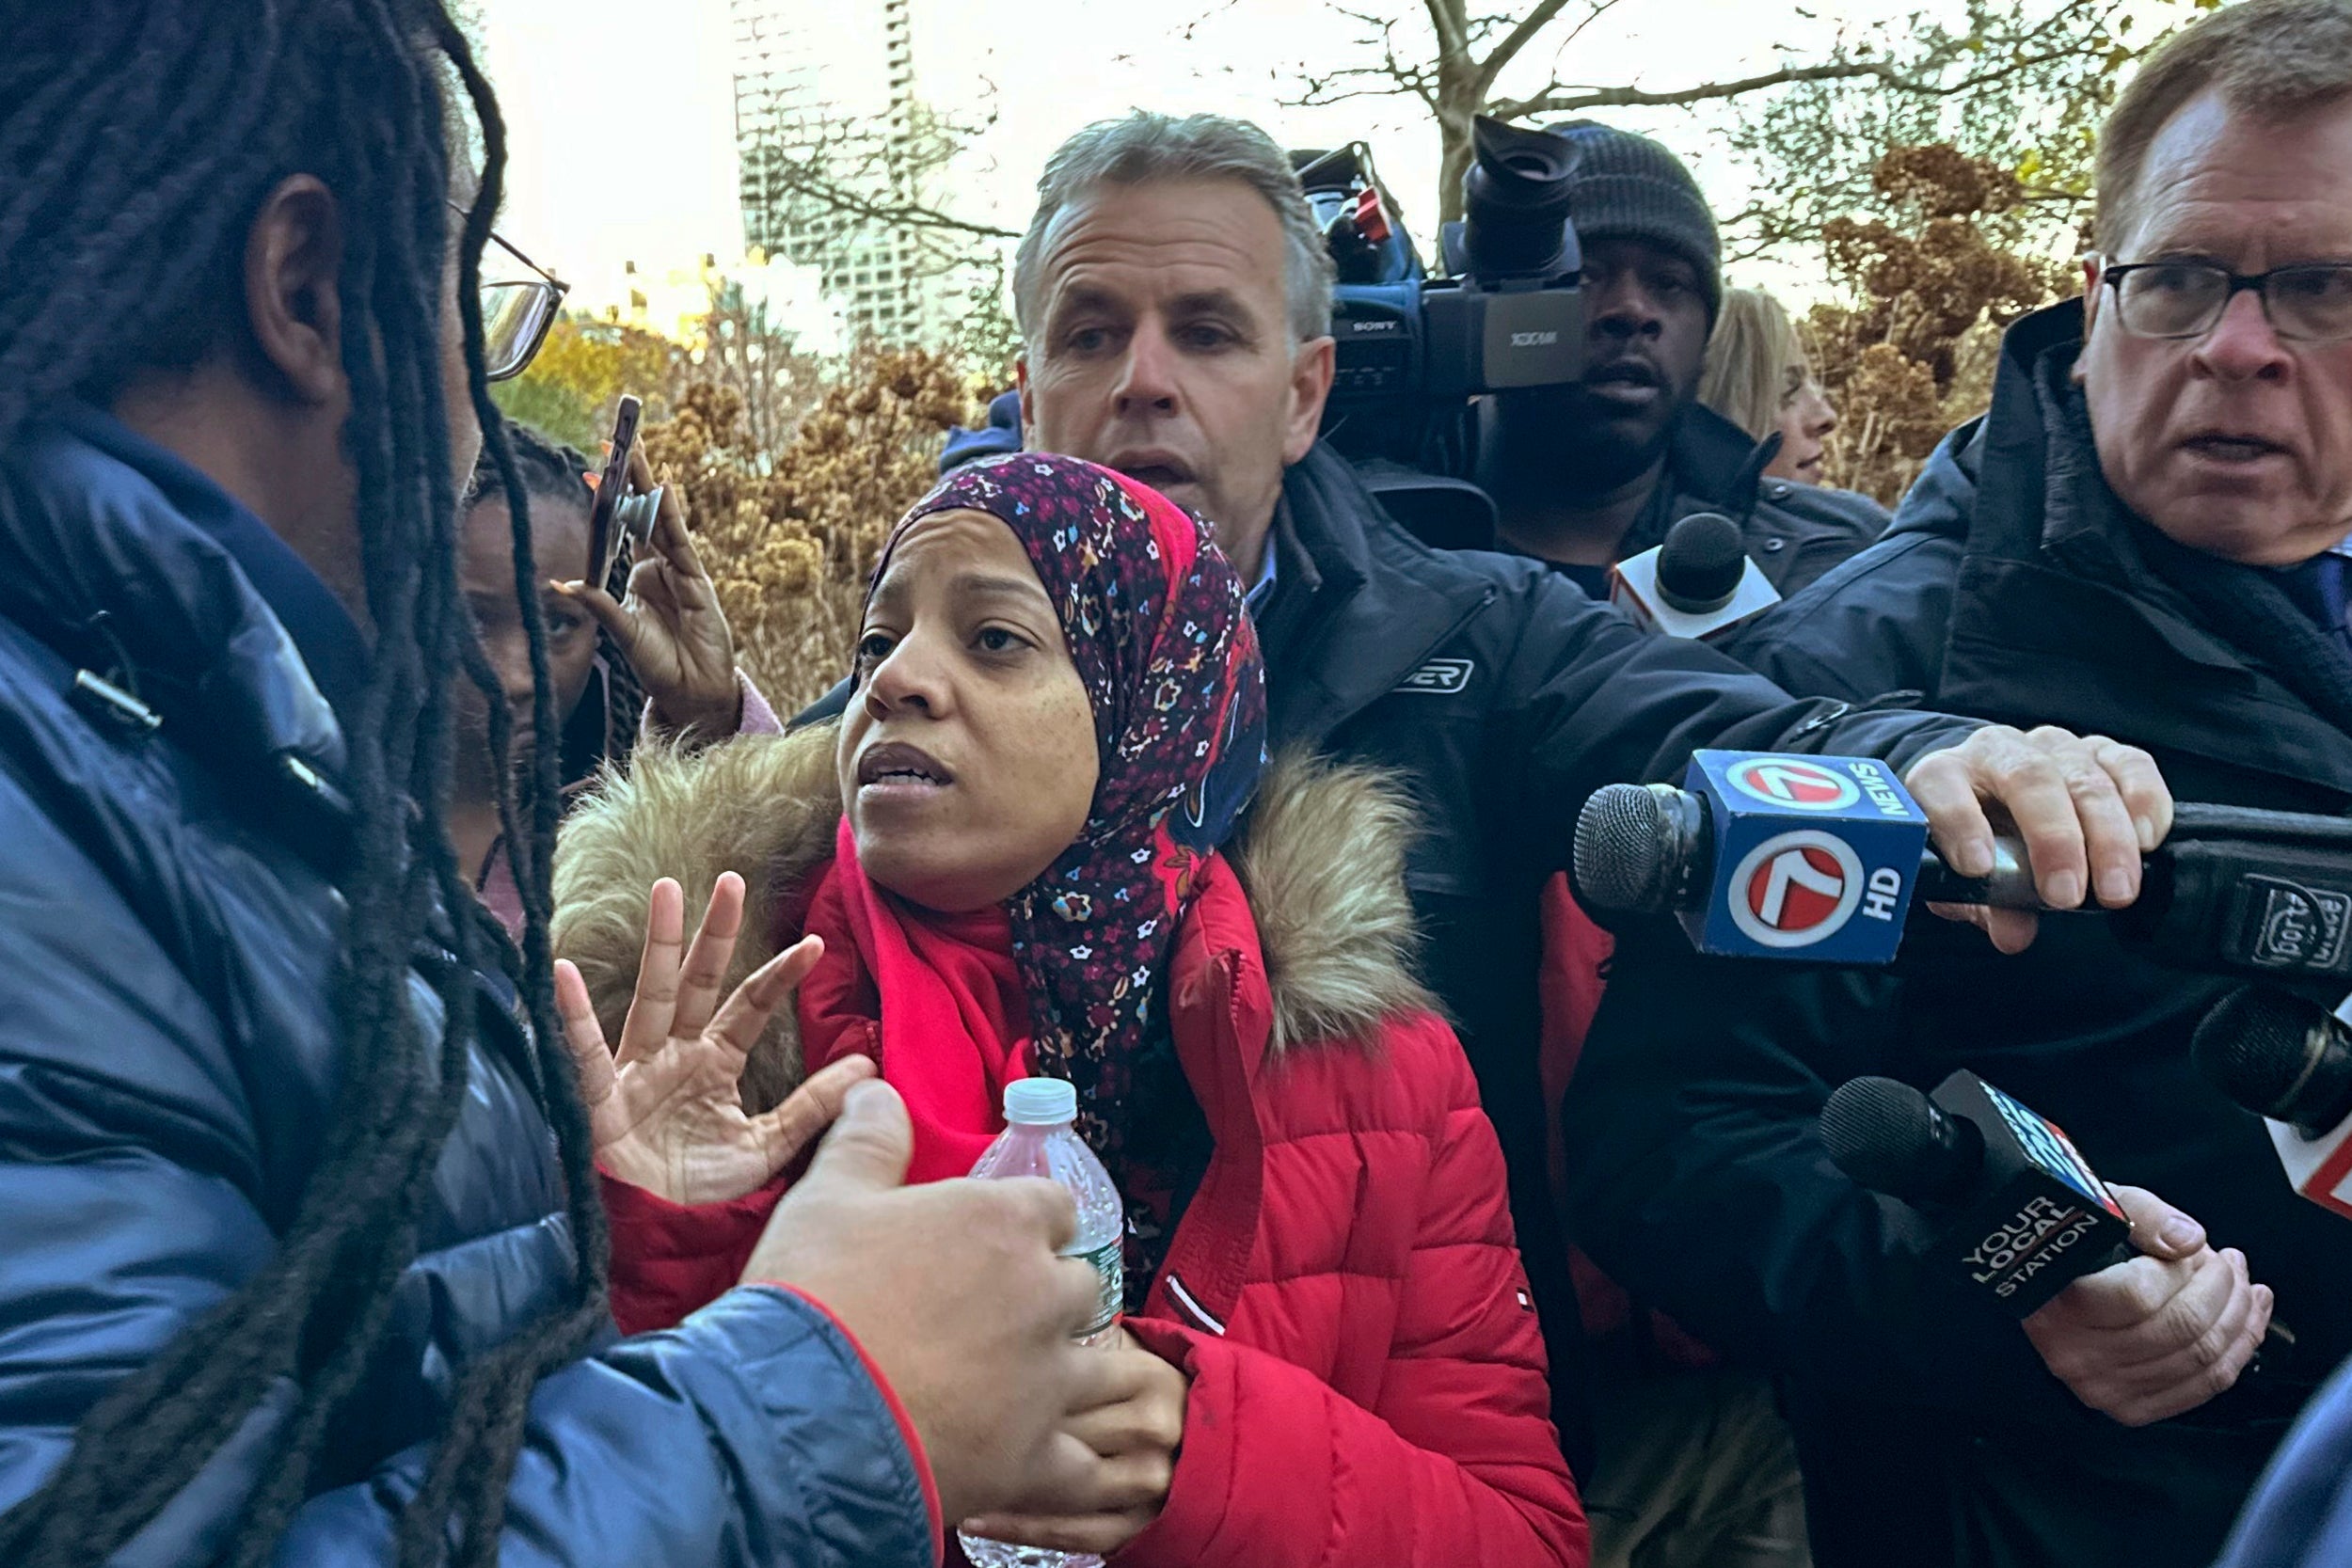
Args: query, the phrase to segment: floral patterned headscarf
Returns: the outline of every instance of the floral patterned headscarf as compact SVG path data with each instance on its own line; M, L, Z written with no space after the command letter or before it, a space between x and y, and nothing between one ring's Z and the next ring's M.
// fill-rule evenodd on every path
M1205 859L1224 843L1252 796L1263 763L1265 711L1262 661L1239 577L1198 519L1147 486L1076 458L1022 452L956 469L905 517L885 546L872 579L879 584L898 542L918 519L946 510L976 510L1002 519L1020 540L1054 606L1092 708L1101 771L1083 832L1045 873L1009 901L1013 954L1031 1003L1032 1070L1071 1080L1078 1090L1081 1132L1116 1168L1135 1069L1166 1011L1153 1006L1161 974Z

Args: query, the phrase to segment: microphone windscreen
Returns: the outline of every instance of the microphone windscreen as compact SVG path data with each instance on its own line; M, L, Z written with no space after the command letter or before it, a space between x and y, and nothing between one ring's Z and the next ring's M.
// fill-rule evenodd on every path
M2251 984L2229 992L2208 1011L2191 1037L2192 1057L2202 1073L2228 1098L2247 1109L2279 1121L2299 1121L2297 1107L2317 1098L2319 1058L2325 1051L2327 1013L2313 1002L2277 989Z
M1738 592L1746 569L1744 540L1737 523L1718 513L1696 513L1682 518L1670 527L1659 554L1656 578L1658 594L1669 607L1689 614L1709 614L1727 606Z
M1912 1203L1947 1201L1958 1196L1975 1177L1982 1159L1980 1142L1971 1148L1955 1142L1955 1124L1915 1086L1884 1077L1861 1077L1847 1082L1832 1094L1820 1117L1820 1136L1834 1164L1861 1186Z
M1590 797L1580 815L1574 837L1572 863L1576 891L1582 902L1598 911L1650 914L1669 911L1681 868L1672 863L1677 837L1666 802L1657 792L1638 784L1618 784L1602 786Z

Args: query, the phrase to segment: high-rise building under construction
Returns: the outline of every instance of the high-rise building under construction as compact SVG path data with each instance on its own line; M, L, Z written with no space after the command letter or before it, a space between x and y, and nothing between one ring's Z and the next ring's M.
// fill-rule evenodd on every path
M736 131L741 167L741 202L746 247L817 269L827 301L838 311L850 339L896 344L939 341L947 328L941 250L899 216L925 200L924 181L943 161L916 90L911 0L732 0Z

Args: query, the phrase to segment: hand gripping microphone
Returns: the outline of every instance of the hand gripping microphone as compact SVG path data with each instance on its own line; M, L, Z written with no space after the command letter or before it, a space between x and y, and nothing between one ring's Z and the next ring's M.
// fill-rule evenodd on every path
M2040 910L2022 844L1996 840L1996 870L1980 881L1959 878L1930 849L1925 819L1885 765L1866 759L1697 752L1681 786L1613 784L1594 793L1579 818L1572 863L1579 901L1597 913L1677 913L1701 952L1851 965L1880 965L1893 960L1914 899ZM2352 984L2352 819L2183 802L2169 840L2145 861L2141 899L2109 917L2122 940L2158 960L2199 972Z
M1932 1253L1970 1291L2023 1319L2075 1279L2134 1255L2124 1212L2058 1127L1966 1070L1951 1074L1930 1096L1896 1080L1870 1076L1847 1082L1832 1095L1820 1118L1820 1135L1834 1164L1859 1185L1902 1202L1943 1223Z
M1778 602L1780 596L1747 553L1739 524L1719 513L1703 512L1687 515L1671 526L1661 545L1629 558L1613 568L1611 600L1646 628L1675 637L1697 639L1712 637Z
M2202 1072L2231 1100L2263 1117L2290 1180L2297 1194L2341 1216L2352 1219L2352 1042L2343 1022L2314 1003L2273 987L2247 986L2226 995L2209 1011L2192 1037L2192 1056Z
M2079 1278L2138 1257L2123 1210L2058 1126L1963 1069L1945 1079L1930 1096L1900 1081L1870 1076L1849 1081L1833 1093L1820 1118L1820 1134L1832 1162L1856 1184L1900 1201L1945 1224L1933 1250L1963 1288L2023 1320ZM2288 1369L2297 1341L2293 1330L2274 1317L2241 1383Z

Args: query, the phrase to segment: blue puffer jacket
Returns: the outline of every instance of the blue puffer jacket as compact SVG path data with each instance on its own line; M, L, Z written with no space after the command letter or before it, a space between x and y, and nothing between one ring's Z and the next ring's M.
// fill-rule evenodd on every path
M287 632L220 543L218 523L250 516L202 476L90 409L33 430L0 461L0 1512L32 1494L68 1453L75 1422L116 1384L227 1296L271 1256L323 1151L343 1052L331 1021L329 983L343 906L332 879L348 825L334 782L344 759L341 732ZM619 1338L541 1382L507 1505L503 1560L533 1564L931 1564L939 1539L918 1449L854 1343L816 1306L779 1289L736 1290L672 1332ZM279 1560L329 1565L389 1561L396 1518L463 1367L557 1305L574 1262L551 1134L533 1100L526 1038L492 980L483 980L485 1025L461 1117L440 1157L421 1236L368 1381L337 1425ZM283 1388L121 1559L157 1565L211 1562L233 1529L289 1388ZM440 1037L435 992L420 978L413 989L428 1040ZM138 691L135 704L76 681L83 670Z

